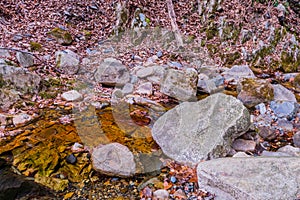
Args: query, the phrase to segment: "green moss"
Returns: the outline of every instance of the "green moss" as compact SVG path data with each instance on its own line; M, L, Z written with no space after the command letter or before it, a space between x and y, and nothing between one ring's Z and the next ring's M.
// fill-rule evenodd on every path
M218 29L216 24L212 22L210 26L206 29L206 34L207 40L213 39L214 37L218 35Z
M0 87L1 89L4 85L5 86L6 83L5 82L3 79L3 77L1 73L0 75Z
M49 32L46 34L53 36L60 44L67 45L71 44L73 40L72 35L68 32L62 29L58 28L55 28L53 29Z
M217 45L213 44L207 44L206 46L210 54L213 55L219 51L217 50L219 50Z
M84 30L83 33L86 39L90 39L92 35L92 33L90 31Z
M300 54L298 54L297 59L296 57L296 61L291 53L284 52L284 50L281 54L281 66L284 72L288 73L293 72L297 72L297 69L300 64Z
M31 51L38 51L42 50L42 45L39 43L31 41L30 43L30 47Z
M233 52L235 53L223 54L221 57L223 61L225 66L229 66L229 67L233 65L234 64L238 64L241 62L239 61L240 57L241 57L239 52Z
M228 24L224 25L223 32L222 40L224 41L231 40L236 41L240 33L240 27L235 26L232 22L231 24Z

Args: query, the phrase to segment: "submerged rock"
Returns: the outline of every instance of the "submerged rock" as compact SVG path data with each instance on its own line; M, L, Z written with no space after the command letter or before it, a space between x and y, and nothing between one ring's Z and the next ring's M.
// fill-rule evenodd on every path
M191 164L196 164L204 159L226 156L234 139L238 137L247 131L250 125L250 114L240 101L231 96L220 93L217 93L197 102L185 102L168 111L155 122L152 131L152 135L154 139L166 155L179 162Z
M108 175L124 177L128 177L134 175L136 170L136 167L133 154L132 153L127 147L118 143L113 143L105 145L101 145L93 149L92 156L93 167L95 170Z
M299 158L291 157L274 157L270 158L262 157L257 157L255 158L224 158L198 163L197 171L199 187L207 191L216 195L214 199L217 200L233 200L237 199L258 200L275 199L273 200L290 199L296 199L300 194L300 177L299 175L300 171Z

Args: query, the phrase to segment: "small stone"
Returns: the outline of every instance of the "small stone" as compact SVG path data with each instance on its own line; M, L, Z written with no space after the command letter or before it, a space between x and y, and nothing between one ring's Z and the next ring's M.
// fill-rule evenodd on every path
M13 36L12 40L15 42L21 41L23 38L23 36L19 34L17 34Z
M243 78L255 78L255 76L254 74L248 65L234 65L228 70L222 73L222 74L227 82L231 82L231 84L235 84L235 85Z
M265 114L267 110L266 111L266 107L264 103L261 103L255 106L255 107L258 111L259 109L260 114Z
M258 127L258 133L263 139L268 140L272 140L276 138L277 136L277 134L275 130L269 127L265 126L262 126Z
M7 116L3 114L0 113L0 126L6 126L7 124Z
M75 164L77 160L77 158L72 154L68 155L66 158L66 162L70 164Z
M288 131L292 131L293 130L293 126L292 122L285 119L278 119L277 123L277 127L279 127L284 130Z
M171 61L171 62L168 63L169 66L179 68L179 69L183 67L181 63L180 65L180 63Z
M162 51L158 51L156 55L158 58L161 58L163 55Z
M30 115L23 113L16 115L13 117L13 123L16 127L17 126L21 124L23 124L31 120L32 118Z
M293 137L293 142L295 147L300 147L300 131L299 131L295 133Z
M26 68L34 65L34 58L30 53L22 52L17 52L16 55L18 61L20 65L21 66Z
M170 181L173 183L175 183L177 180L175 176L171 176Z
M83 98L82 97L82 96L78 91L74 90L70 90L72 91L65 92L62 94L62 98L67 101L77 101Z
M163 189L158 189L160 190L156 190L153 194L153 200L168 200L169 198L169 193L168 191Z
M144 78L153 74L154 72L152 67L144 67L146 68L142 68L137 71L136 74L139 78Z
M237 151L249 152L253 152L254 151L256 146L256 142L251 140L238 139L233 142L232 147Z
M122 91L122 92L125 96L127 94L131 94L132 93L134 89L134 85L131 83L127 83L123 86Z
M176 198L181 199L187 199L187 197L185 193L182 189L180 189L176 190L177 191L173 194L174 198L175 198L178 199Z

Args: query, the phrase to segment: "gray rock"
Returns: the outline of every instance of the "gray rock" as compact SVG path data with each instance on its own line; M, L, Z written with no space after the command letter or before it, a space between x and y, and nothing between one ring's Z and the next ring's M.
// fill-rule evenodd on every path
M232 147L232 148L236 150L237 151L249 152L253 152L254 151L256 146L256 142L251 140L237 139L233 142Z
M167 190L161 189L159 189L153 192L153 199L156 200L168 200L169 198L169 192Z
M147 83L143 83L139 85L136 91L137 93L142 94L151 95L153 91L152 83L150 82L145 82Z
M144 78L153 74L154 72L153 67L146 67L139 69L136 73L136 75L140 78Z
M30 67L34 65L34 56L33 56L29 53L21 52L17 52L16 55L16 57L20 65L20 66L25 67L25 68Z
M273 127L263 126L258 126L260 127L256 127L258 128L258 132L259 136L263 138L265 140L271 140L275 139L278 135L276 132L276 131Z
M267 151L263 151L261 154L261 156L266 157L290 157L293 156L289 154L284 152L277 152Z
M265 114L267 110L266 111L266 107L264 103L261 103L255 106L255 107L258 111L259 109L260 114Z
M282 118L286 117L286 118L290 119L294 118L299 107L298 103L294 102L284 101L271 101L270 106L270 107L276 115L277 117Z
M274 99L273 89L272 85L267 81L266 80L258 79L247 78L245 79L241 79L241 80L238 85L237 89L238 93L238 97L237 98L242 101L244 105L248 107L252 107L260 103L267 102Z
M64 92L61 97L65 100L68 101L77 101L83 98L82 97L82 96L78 91L74 90L69 90L71 91Z
M20 98L19 94L15 91L13 90L9 90L1 88L0 89L0 110L7 111L10 107L11 106L20 99Z
M13 120L13 124L16 126L17 126L21 124L25 124L25 123L30 121L31 119L32 121L32 116L29 115L25 113L22 113L15 115L12 120Z
M198 76L198 81L197 86L199 91L211 94L213 93L220 92L218 91L223 90L223 87L220 88L221 84L222 86L224 82L224 78L220 75L216 75L218 76L211 78L207 75L203 73L200 73Z
M32 93L36 93L39 91L41 79L38 75L28 71L27 69L11 66L0 64L0 76L2 76L2 78L6 86L10 88L15 89L23 93L28 93L26 92Z
M161 84L161 92L167 95L182 101L195 100L196 100L197 84L198 75L196 70L191 68L187 68L189 69L183 70L168 69Z
M135 166L134 157L132 153L127 147L122 145L118 143L110 143L112 144L103 145L99 145L99 146L94 148L92 154L92 161L93 167L95 170L108 175L124 177L132 176L135 172L136 168Z
M166 69L163 67L159 65L155 65L147 68L151 68L152 69L154 73L150 76L147 77L147 80L152 82L154 83L161 84L161 80L162 81L164 76L166 72Z
M251 200L263 200L270 199L274 200L291 199L295 199L300 193L299 187L300 181L300 177L299 175L300 171L299 158L291 157L270 158L262 157L256 157L254 158L224 158L198 163L197 171L199 187L207 191L216 195L214 199L217 200L234 200L238 199Z
M293 124L292 122L287 120L288 119L282 118L284 119L278 119L277 122L277 128L284 129L282 130L289 131L293 131Z
M289 154L292 156L300 156L300 148L294 147L290 145L285 145L287 146L284 146L278 149L277 152L281 152Z
M297 102L297 101L294 94L289 90L283 86L279 84L273 84L274 92L274 100L277 101L288 101Z
M79 57L77 54L70 50L64 50L62 51L58 51L55 53L56 59L56 64L58 68L59 68L65 73L69 75L73 75L77 73L79 69Z
M6 126L7 124L7 115L3 114L0 113L0 128L2 126Z
M300 147L300 131L299 131L295 133L293 137L293 140L294 146L299 147Z
M107 58L101 63L96 72L94 75L95 80L100 83L107 85L113 86L117 85L122 86L129 82L130 78L129 73L127 69L120 61L113 58Z
M250 123L250 115L247 109L234 97L220 93L217 93L197 102L185 102L168 111L155 122L152 131L152 135L154 139L166 155L179 162L182 162L190 164L195 164L204 159L221 157L227 155L231 148L231 142L248 130Z
M222 74L227 82L231 82L232 84L236 84L238 83L240 79L245 78L255 78L255 76L251 69L247 66L249 65L234 65L228 70L222 73Z
M235 153L232 157L252 157L244 152L239 152Z
M131 94L132 93L134 89L134 85L131 83L127 83L123 86L122 91L122 93L126 95L127 94Z
M10 54L8 50L4 49L0 49L0 57L3 58L1 57L6 58L10 57Z

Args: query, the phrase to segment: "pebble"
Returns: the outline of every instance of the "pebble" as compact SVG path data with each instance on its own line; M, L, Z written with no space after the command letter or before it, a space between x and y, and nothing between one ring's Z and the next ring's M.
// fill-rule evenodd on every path
M173 183L175 183L177 180L175 176L171 176L170 181Z
M163 55L162 51L158 51L156 55L158 58L161 58Z
M73 154L69 154L66 158L66 162L70 164L75 164L77 160L77 159Z

